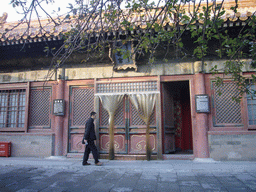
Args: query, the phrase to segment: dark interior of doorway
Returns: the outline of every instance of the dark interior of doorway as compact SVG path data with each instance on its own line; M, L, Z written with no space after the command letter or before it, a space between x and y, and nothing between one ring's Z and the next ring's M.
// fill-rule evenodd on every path
M174 139L175 137L175 151L170 152L169 154L193 154L193 147L192 128L191 117L190 98L190 94L189 81L179 81L175 82L171 82L165 83L165 87L168 89L169 93L169 97L172 97L171 101L173 102L171 104L173 108L173 115L175 134Z

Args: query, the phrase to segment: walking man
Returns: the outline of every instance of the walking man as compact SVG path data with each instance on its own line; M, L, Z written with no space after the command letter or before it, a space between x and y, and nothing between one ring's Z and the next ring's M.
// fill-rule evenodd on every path
M91 112L90 117L87 121L85 127L85 131L82 143L85 143L86 145L84 153L82 165L89 165L91 164L87 162L89 157L90 152L92 151L93 157L95 161L95 165L100 166L103 164L98 160L98 153L97 148L94 142L96 140L96 136L95 131L94 121L96 118L96 112Z

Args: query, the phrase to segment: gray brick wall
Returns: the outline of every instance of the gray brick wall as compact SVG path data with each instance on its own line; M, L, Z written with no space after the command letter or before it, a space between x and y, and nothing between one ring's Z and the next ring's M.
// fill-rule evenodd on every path
M12 146L11 152L11 156L14 157L45 157L52 156L54 153L54 136L52 135L0 135L0 142L3 141L11 142L12 143L11 148Z
M256 160L256 135L254 134L248 135L244 135L240 134L242 135L208 135L210 152L210 157L214 159L215 160L230 160L228 161L235 160L244 160L251 161Z

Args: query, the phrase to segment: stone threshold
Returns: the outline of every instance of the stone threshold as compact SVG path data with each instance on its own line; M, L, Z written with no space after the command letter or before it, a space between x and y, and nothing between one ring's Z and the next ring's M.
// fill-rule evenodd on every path
M188 154L163 154L163 160L193 160L195 158L194 155ZM134 155L116 154L115 156L115 160L146 160L146 155ZM68 153L67 156L67 158L77 158L82 159L83 157L83 153ZM108 154L100 154L100 159L108 159ZM157 155L153 155L151 156L152 160L157 160ZM93 157L91 153L89 157L91 159L93 159Z
M195 158L194 155L190 154L163 154L163 160L193 160Z

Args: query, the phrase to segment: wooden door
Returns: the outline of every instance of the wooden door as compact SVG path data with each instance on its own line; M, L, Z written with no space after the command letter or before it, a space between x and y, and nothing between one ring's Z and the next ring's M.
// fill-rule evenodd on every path
M134 154L132 155L141 154L145 154L146 150L146 138L145 134L146 132L146 126L143 120L140 118L138 113L135 108L132 104L128 96L126 95L123 100L123 102L119 105L117 110L115 114L114 127L114 145L116 154ZM109 123L109 116L106 110L105 110L100 103L100 110L99 117L100 121L99 132L99 141L100 153L107 154L109 149L109 129L108 131ZM156 120L156 114L155 109L151 116L150 125L150 141L153 153L157 153Z
M81 143L85 129L85 125L86 121L90 116L90 112L94 111L94 89L90 87L84 86L71 86L70 89L70 101L69 122L69 141L68 152L72 153L83 152L84 152L84 145Z
M120 103L116 111L114 118L114 145L115 153L120 154L127 154L127 131L126 116L127 118L126 111L126 103L127 99L128 98L124 97L123 102ZM108 112L104 109L101 103L100 102L99 117L99 145L100 153L105 154L103 153L108 153L109 149L109 140L110 142L109 133L109 116Z
M129 102L128 107L129 105L128 112L129 110L128 127L128 139L129 143L128 147L128 153L131 154L143 154L143 156L146 152L146 125L144 121L140 118L139 113L141 113L141 111L138 112L131 102L132 101L128 100ZM150 141L150 146L152 151L152 155L157 153L157 138L156 117L156 107L155 107L151 115L150 120L150 133L149 137Z
M163 120L163 139L164 153L166 154L175 152L175 134L174 117L174 102L173 95L171 89L171 87L167 85L169 84L163 83L162 86L162 94Z

